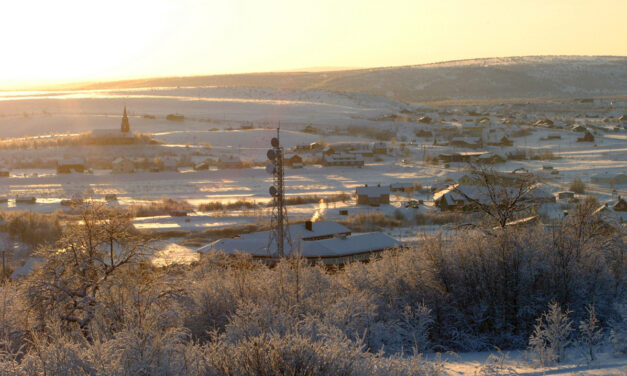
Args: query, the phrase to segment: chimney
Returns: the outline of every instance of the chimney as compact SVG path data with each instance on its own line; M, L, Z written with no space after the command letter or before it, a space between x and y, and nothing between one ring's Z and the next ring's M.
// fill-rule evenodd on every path
M305 222L305 226L308 231L313 231L313 222L311 220L308 220Z

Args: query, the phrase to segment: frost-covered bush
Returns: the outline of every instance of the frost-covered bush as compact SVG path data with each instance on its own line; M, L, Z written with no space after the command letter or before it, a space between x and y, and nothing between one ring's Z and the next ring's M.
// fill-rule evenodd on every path
M553 309L543 314L549 301L574 310L570 314L575 322L585 321L581 337L594 339L597 332L584 305L595 302L595 314L601 326L613 320L611 336L617 353L624 352L625 320L618 320L622 308L613 305L624 295L624 254L620 237L606 231L582 206L549 233L542 227L466 230L429 237L418 247L391 250L368 263L352 263L339 268L328 268L294 257L285 259L270 267L253 260L250 256L205 255L198 264L158 269L137 259L111 265L103 232L89 233L79 227L64 235L66 245L73 246L76 253L48 251L43 268L24 281L0 286L0 372L12 374L38 374L59 372L101 375L147 374L187 374L191 375L277 373L300 373L384 375L441 374L441 363L425 361L417 354L424 351L459 351L522 348L529 344L547 361L560 359L569 340L570 326L558 320L567 314ZM483 367L486 375L504 365L500 359L494 359ZM86 247L80 238L96 240L99 248ZM101 228L116 229L116 220Z
M25 355L21 362L21 371L27 375L42 375L79 376L96 372L85 354L85 349L86 343L83 339L71 336L63 332L60 322L50 322L47 326L48 334L33 333L31 342L32 348Z
M542 365L559 363L565 359L565 349L571 342L572 322L568 316L571 311L563 311L558 303L554 302L549 304L549 310L541 315L538 319L529 341L530 348L538 357Z
M206 347L206 359L208 374L215 375L275 375L279 374L294 375L371 375L375 376L392 375L444 375L443 368L440 364L424 361L420 356L400 357L384 357L379 354L372 354L363 351L363 346L344 337L333 336L323 339L315 339L294 333L284 335L266 334L235 343L219 341L209 343Z
M482 366L480 366L477 375L480 376L517 376L518 372L512 367L507 364L510 361L509 354L503 354L499 348L497 354L490 354Z

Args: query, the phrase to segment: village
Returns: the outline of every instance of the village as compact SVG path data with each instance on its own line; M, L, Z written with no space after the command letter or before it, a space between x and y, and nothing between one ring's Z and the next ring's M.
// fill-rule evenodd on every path
M627 179L624 141L627 125L624 100L610 98L472 106L449 106L435 108L413 105L390 105L384 102L376 112L358 109L347 117L341 113L336 120L315 126L296 121L282 122L204 119L182 114L148 115L124 104L119 112L96 120L102 129L85 122L84 130L69 134L36 135L5 139L0 147L2 166L0 209L9 211L24 210L45 213L68 210L90 199L125 208L162 205L162 210L135 210L134 224L137 230L168 234L159 246L162 250L175 246L190 261L209 251L247 252L260 257L269 255L265 225L271 209L271 197L266 194L270 177L266 172L265 147L280 125L285 152L284 158L289 218L294 234L293 247L312 259L325 258L327 263L343 263L350 259L366 259L387 249L420 242L426 234L451 230L480 219L476 201L489 200L485 188L472 183L472 167L482 166L499 174L505 183L533 175L534 185L525 199L530 208L510 225L548 224L566 215L576 204L593 197L603 218L614 226L624 226ZM236 239L199 234L232 228ZM14 117L17 122L47 121L51 116ZM246 225L255 225L261 232L242 230ZM327 226L319 239L319 226ZM311 230L315 242L305 236ZM573 105L582 113L572 114Z

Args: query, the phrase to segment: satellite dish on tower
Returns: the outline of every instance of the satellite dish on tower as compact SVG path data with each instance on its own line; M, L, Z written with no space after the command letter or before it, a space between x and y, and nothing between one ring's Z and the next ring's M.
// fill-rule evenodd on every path
M276 154L274 150L273 149L269 149L271 150L268 150L267 154L267 158L270 160L274 160L276 158Z
M272 186L269 189L269 193L272 197L276 197L278 193L278 189L277 191L276 187Z
M271 144L274 148L278 148L279 146L279 142L278 138L274 137L271 140Z

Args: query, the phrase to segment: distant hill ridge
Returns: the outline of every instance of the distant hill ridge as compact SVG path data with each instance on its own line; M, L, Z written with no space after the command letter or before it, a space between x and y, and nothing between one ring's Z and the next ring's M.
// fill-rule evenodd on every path
M627 94L627 57L611 56L529 56L462 60L420 65L320 72L279 72L180 77L156 78L85 84L67 85L69 89L113 89L151 87L206 86L248 87L263 87L279 89L310 89L374 94L405 102L423 102L443 100L589 96Z

